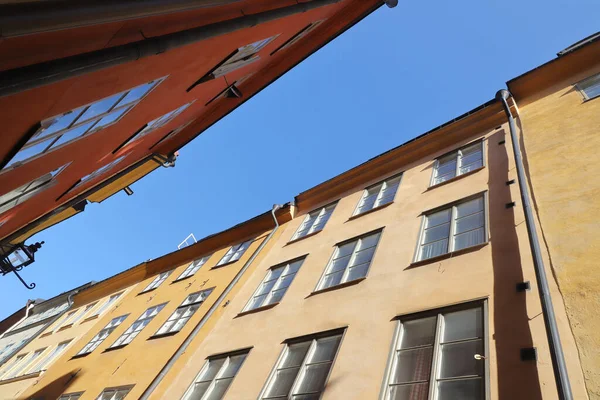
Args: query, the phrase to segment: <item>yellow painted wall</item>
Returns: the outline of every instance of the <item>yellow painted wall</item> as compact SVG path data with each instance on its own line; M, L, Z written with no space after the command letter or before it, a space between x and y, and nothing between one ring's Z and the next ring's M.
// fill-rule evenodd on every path
M141 267L125 272L125 274L137 274L137 269L147 268L151 271L133 287L121 301L119 306L98 319L93 329L82 335L76 344L72 345L47 373L41 376L37 385L18 397L24 399L42 396L49 399L58 398L60 394L84 391L81 400L95 399L105 388L130 385L135 385L127 398L134 399L138 398L242 267L268 235L268 231L251 236L255 239L250 247L238 261L219 268L212 269L230 247L229 245L214 252L210 258L194 276L184 280L173 282L189 264L172 265L173 271L164 283L155 290L145 293L139 294L155 277L158 273L172 269L168 259L175 259L182 252L176 252ZM179 333L171 336L147 340L152 336L189 294L209 288L215 289ZM168 303L160 312L131 343L121 349L104 352L147 308L166 302ZM74 355L114 318L125 314L129 314L126 320L92 353L84 357L72 359ZM219 306L212 319L218 319L224 308ZM210 319L199 337L213 325ZM108 280L119 281L118 275ZM198 254L194 256L198 258L207 254ZM256 262L248 268L250 273ZM181 251L189 252L189 248ZM256 259L260 260L260 253ZM244 282L244 276L240 282Z
M600 318L597 313L600 308L600 269L597 264L600 257L600 155L600 98L584 102L582 96L571 84L600 71L600 66L556 84L544 93L543 97L521 108L520 113L524 134L525 153L532 185L535 203L543 231L543 237L551 258L552 270L559 284L578 349L590 399L600 399Z
M293 243L288 242L309 210L300 210L296 218L289 223L277 241L231 302L204 341L195 340L152 399L180 399L195 378L209 356L245 348L252 348L224 398L237 400L256 399L283 349L283 340L336 328L347 327L346 332L322 399L378 399L395 327L394 317L424 310L442 307L475 299L487 298L489 305L489 325L486 329L491 351L487 355L490 366L489 386L492 399L557 399L556 392L524 220L517 185L507 186L505 181L516 178L507 128L505 124L500 129L479 133L486 136L487 168L450 183L428 190L434 158L465 143L458 143L452 148L445 148L425 158L373 180L368 185L404 170L404 175L393 205L349 221L366 184L344 193L323 231ZM454 201L485 190L489 192L490 242L483 247L454 257L411 267L423 211ZM366 279L358 284L311 296L334 250L335 244L378 228L384 229ZM251 314L238 316L270 267L306 254L308 255L281 302L273 308ZM554 296L569 367L576 372L571 378L576 399L584 399L586 395L574 341L571 335L556 285L551 288ZM537 363L520 361L520 348L537 346L539 357ZM525 280L532 281L533 291L517 293L514 285ZM507 209L504 204L516 200L517 208ZM338 199L331 197L322 205ZM503 139L507 140L505 145L497 144Z

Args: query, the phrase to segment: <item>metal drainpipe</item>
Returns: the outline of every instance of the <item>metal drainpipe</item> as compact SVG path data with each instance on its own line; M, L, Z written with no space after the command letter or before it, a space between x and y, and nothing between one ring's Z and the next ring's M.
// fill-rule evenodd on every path
M214 303L174 354L140 397L139 400L147 400L158 386L176 362L189 346L193 340L203 327L215 311L226 297L258 255L270 240L275 233L279 229L279 224L275 215L275 212L284 206L275 204L271 212L275 223L275 227L248 260Z
M306 2L262 12L168 34L149 38L139 41L117 46L105 48L89 52L0 72L0 97L18 93L71 78L156 55L188 45L248 28L261 24L337 3L344 0L314 0Z
M511 138L517 172L519 186L524 210L525 218L537 281L540 298L553 367L559 398L563 400L569 400L573 399L565 360L551 298L549 286L536 229L524 168L523 161L516 132L515 122L506 99L512 96L509 91L503 89L496 93L496 99L502 102L503 107L508 119ZM516 102L513 96L513 101L516 107Z

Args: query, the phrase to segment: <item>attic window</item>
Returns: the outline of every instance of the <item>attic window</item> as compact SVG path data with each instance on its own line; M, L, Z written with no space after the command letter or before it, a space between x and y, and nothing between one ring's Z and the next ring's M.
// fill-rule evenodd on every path
M292 46L295 43L304 37L311 32L325 20L318 20L320 21L313 22L309 24L289 39L276 49L270 54L271 56L280 51Z
M187 91L191 91L194 87L200 84L225 75L229 73L252 63L259 60L260 57L257 53L276 38L280 35L279 34L268 38L260 40L250 44L241 47L237 49L227 57L209 72L189 87Z
M581 81L576 84L577 89L581 92L585 100L589 100L600 96L600 74L596 74L585 79Z

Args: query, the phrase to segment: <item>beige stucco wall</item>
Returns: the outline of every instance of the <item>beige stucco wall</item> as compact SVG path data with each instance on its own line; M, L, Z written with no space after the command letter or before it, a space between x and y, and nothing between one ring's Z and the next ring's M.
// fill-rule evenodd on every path
M204 341L196 340L178 362L153 399L168 398L179 399L194 379L209 355L253 347L224 399L256 399L283 348L282 342L287 339L336 328L347 327L336 361L332 369L323 399L375 399L379 396L395 326L391 319L397 316L481 298L488 298L489 320L487 335L490 345L488 360L490 367L489 385L492 399L553 399L557 398L522 211L517 185L506 186L506 181L515 178L514 163L507 153L511 144L505 126L486 134L485 148L487 167L474 174L428 191L434 157L453 149L447 148L405 168L403 179L393 205L349 221L362 193L362 186L343 195L323 231L294 243L287 244L308 210L300 210L299 215L289 223L276 243L228 306L214 329ZM490 243L477 250L409 269L413 257L423 211L485 190L489 191ZM359 284L309 297L320 278L337 242L383 227L384 229L367 278ZM237 317L270 267L305 254L309 254L280 304L269 310ZM570 369L580 371L577 354L561 301L556 299L557 311ZM520 361L520 348L537 346L539 357L537 363ZM581 372L572 376L575 399L586 399ZM530 280L534 289L526 293L517 293L514 285L524 280ZM516 200L517 208L507 209L504 204ZM553 294L556 298L559 294L553 284ZM497 145L505 137L506 145ZM389 171L388 176L402 171Z
M520 113L524 134L525 153L532 185L535 203L543 231L543 237L550 254L553 272L558 281L576 340L590 398L600 400L600 318L597 313L600 308L600 270L597 263L600 258L600 157L598 153L600 146L600 98L585 102L581 95L571 84L600 71L600 67L590 70L557 84L536 101L521 108Z

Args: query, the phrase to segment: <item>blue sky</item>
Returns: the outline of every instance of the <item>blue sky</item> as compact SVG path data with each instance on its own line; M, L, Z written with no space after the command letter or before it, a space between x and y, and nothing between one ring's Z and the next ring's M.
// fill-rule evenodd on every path
M121 192L101 204L89 204L85 212L31 238L46 242L35 263L23 270L22 275L27 281L37 283L36 290L28 291L12 275L0 279L0 290L4 293L0 308L1 319L24 305L28 298L48 298L92 280L99 281L144 261L172 251L191 231L198 238L220 231L268 210L272 204L291 201L295 195L360 163L431 129L491 99L506 81L555 57L556 52L597 31L600 2L593 0L527 0L476 0L424 2L401 1L395 9L383 7L325 47L182 149L175 168L157 170L131 187L135 193L131 198Z

